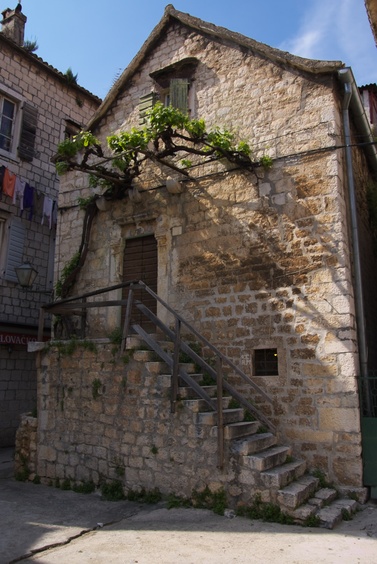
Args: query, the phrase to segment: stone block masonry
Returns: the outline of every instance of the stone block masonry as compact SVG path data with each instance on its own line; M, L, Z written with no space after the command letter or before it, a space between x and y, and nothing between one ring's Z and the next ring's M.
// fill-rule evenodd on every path
M37 464L36 472L44 483L53 483L57 480L69 480L71 484L92 481L97 485L104 481L121 480L126 490L152 489L157 488L163 493L174 493L181 496L189 497L194 489L200 489L207 485L216 490L227 484L231 478L230 473L218 471L217 440L211 426L200 426L197 422L197 414L179 404L175 414L170 413L170 376L164 373L164 364L157 362L140 362L130 359L128 353L123 359L113 355L111 344L98 346L98 354L79 348L70 357L61 356L58 350L53 347L44 355L39 375Z
M170 408L171 377L163 362L142 360L130 350L120 358L113 345L102 340L96 344L97 352L92 352L79 342L73 354L65 355L63 346L51 344L43 353L39 375L37 450L35 473L43 483L68 482L71 486L91 481L97 485L120 480L127 491L160 489L161 493L190 497L193 491L209 486L212 491L224 488L232 505L240 501L248 502L261 490L265 501L275 501L274 492L263 488L256 472L244 465L230 447L229 441L225 441L225 465L223 471L219 469L217 430L213 423L205 425L197 411L183 401L178 401L176 413L172 414ZM301 398L292 397L300 426L291 414L281 418L281 435L290 438L291 448L282 447L282 452L293 452L296 459L305 458L308 469L324 469L335 483L351 487L360 487L358 459L360 448L356 422L349 419L347 409L342 410L325 407L320 411L321 421L318 429L303 423L314 403L309 394ZM271 413L271 420L280 413L277 401ZM275 391L284 403L285 388L278 392L278 385ZM291 417L291 433L287 428ZM348 429L342 432L345 422Z

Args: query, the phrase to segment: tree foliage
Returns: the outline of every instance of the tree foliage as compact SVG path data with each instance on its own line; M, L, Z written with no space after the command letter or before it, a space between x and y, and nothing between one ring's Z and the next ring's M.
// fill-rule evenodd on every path
M142 173L147 162L152 162L162 166L166 166L190 178L189 172L194 159L196 163L206 163L214 160L225 159L238 166L252 170L261 163L253 162L250 145L245 141L237 142L233 132L217 127L208 131L204 119L192 119L176 108L158 103L147 113L147 125L107 136L107 149L103 148L100 142L91 132L83 131L71 139L67 139L59 145L56 163L58 173L63 174L70 170L79 170L89 174L91 178L90 183L92 187L103 186L104 196L109 199L123 198L131 187L132 181Z

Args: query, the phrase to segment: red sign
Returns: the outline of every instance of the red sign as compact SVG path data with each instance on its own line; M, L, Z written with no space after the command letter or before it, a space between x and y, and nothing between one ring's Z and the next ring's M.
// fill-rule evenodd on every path
M0 331L0 345L22 345L27 346L28 342L33 342L37 341L37 336L32 334L20 333L15 333Z

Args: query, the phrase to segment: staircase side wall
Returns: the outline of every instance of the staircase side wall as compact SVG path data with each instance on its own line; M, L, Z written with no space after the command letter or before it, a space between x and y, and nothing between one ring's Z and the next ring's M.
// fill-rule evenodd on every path
M178 402L177 414L170 414L170 377L162 368L161 362L143 363L131 360L127 354L120 359L113 355L112 345L99 345L97 354L78 348L71 356L65 356L52 348L44 354L39 374L38 437L37 446L37 474L43 483L54 483L68 480L71 485L91 481L98 485L105 481L121 480L126 491L143 489L150 491L157 487L162 493L189 497L194 489L199 490L208 485L212 491L225 487L230 499L237 500L241 493L232 464L222 472L217 467L217 438L212 426L199 425L193 412ZM252 478L247 476L246 497L250 499L254 492Z

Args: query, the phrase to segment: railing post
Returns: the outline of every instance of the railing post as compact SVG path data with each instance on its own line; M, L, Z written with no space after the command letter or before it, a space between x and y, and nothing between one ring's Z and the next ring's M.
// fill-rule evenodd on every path
M224 435L223 412L223 379L222 362L220 357L218 356L216 361L217 383L217 416L218 438L218 465L219 469L223 469L224 463Z
M81 314L81 338L84 339L86 335L86 321L87 317L86 310L83 308L82 307ZM86 303L86 298L83 298L83 303Z
M122 336L121 349L121 354L123 353L126 345L126 341L129 333L130 324L131 322L131 314L133 298L133 289L131 285L130 287L127 302L125 317Z
M175 413L178 389L179 362L180 346L181 338L180 334L181 330L181 322L177 317L175 320L175 332L174 347L173 364L172 371L171 394L171 413Z
M39 313L38 333L38 334L37 338L38 342L43 342L44 324L45 315L45 311L43 307L41 307Z

